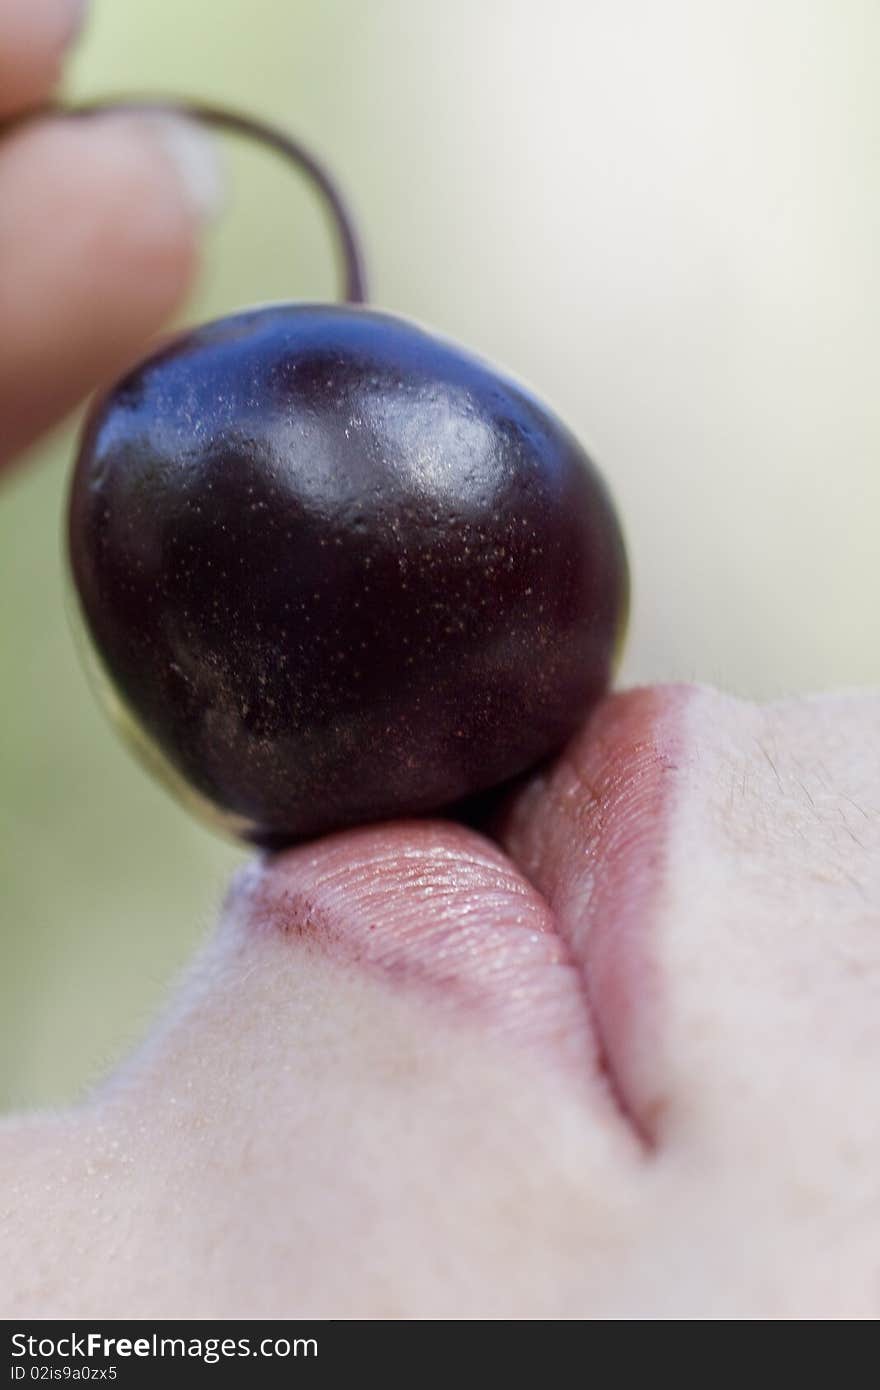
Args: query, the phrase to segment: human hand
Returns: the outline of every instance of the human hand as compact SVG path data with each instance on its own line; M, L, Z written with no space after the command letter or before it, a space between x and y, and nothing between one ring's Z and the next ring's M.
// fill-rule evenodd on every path
M218 173L209 138L194 126L172 117L107 114L80 120L49 116L9 130L0 145L0 469L98 385L116 376L181 302L191 285L197 265L200 230L219 197ZM77 0L0 0L0 122L8 122L46 102L58 77L64 49L75 35L81 7Z

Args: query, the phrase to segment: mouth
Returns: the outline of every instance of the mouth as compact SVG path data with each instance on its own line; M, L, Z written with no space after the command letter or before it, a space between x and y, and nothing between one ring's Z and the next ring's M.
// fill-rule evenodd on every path
M493 1045L538 1051L567 1073L583 1078L596 1106L619 1125L621 1117L644 1150L654 1147L663 1116L662 1032L664 984L657 950L670 841L686 744L684 716L696 687L659 685L607 696L550 769L535 776L494 819L492 840L449 821L407 821L349 831L257 861L237 876L225 913L242 932L273 935L330 957L342 969L369 973L389 988L457 1020L469 1019Z
M514 804L499 831L507 851L549 905L559 936L566 944L579 971L599 1057L617 1102L646 1147L654 1147L662 1119L664 1086L660 1051L663 1011L663 982L658 949L670 843L681 783L677 775L686 755L685 715L697 687L676 685L643 688L605 698L546 778L532 784Z

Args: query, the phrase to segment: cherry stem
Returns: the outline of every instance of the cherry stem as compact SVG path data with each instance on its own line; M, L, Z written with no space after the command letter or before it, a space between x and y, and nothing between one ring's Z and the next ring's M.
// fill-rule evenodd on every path
M330 214L339 246L343 281L342 299L352 303L365 303L367 296L366 277L360 240L354 220L334 180L319 161L301 144L277 128L244 114L196 100L174 97L136 98L111 98L73 105L58 104L48 109L72 116L86 116L109 110L183 115L206 125L254 140L273 149L287 159L309 178L321 196Z

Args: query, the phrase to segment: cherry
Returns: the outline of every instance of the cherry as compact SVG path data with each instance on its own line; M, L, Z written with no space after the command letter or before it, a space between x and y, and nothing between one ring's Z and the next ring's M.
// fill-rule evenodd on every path
M562 746L609 683L625 620L629 580L622 537L611 500L593 464L568 429L529 392L456 346L402 319L351 303L337 306L282 304L240 313L185 333L130 372L93 408L82 439L70 498L69 539L73 577L108 699L145 756L198 807L247 840L273 847L358 822L442 809L514 777ZM320 169L317 177L341 231L349 301L361 299L362 279L356 241L336 190ZM199 108L197 114L233 129L266 134L248 119ZM270 141L316 173L313 160L273 131Z

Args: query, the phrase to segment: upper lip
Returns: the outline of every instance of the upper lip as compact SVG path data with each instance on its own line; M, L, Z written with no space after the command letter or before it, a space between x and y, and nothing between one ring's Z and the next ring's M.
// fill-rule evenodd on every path
M684 712L694 687L660 685L605 697L554 765L516 793L493 827L503 849L447 821L396 822L344 832L256 862L239 877L229 900L248 931L267 929L319 943L341 962L351 962L402 987L428 990L448 1007L466 1009L479 1023L524 1044L548 1047L566 1064L592 1072L645 1146L654 1144L663 1109L663 1079L659 1045L663 1013L663 981L656 948L656 917L676 799Z
M658 928L659 900L667 880L668 856L680 788L685 712L698 687L683 684L642 688L605 698L550 773L514 805L501 832L505 844L523 871L548 901L558 930L580 970L601 1059L620 1105L647 1146L655 1141L663 1112L664 1082L661 1052L664 982L659 960Z

